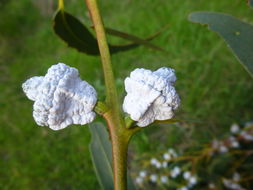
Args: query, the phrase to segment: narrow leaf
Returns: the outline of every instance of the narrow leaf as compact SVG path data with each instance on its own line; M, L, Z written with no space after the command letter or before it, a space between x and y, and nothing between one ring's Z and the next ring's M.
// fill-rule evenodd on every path
M145 46L152 49L164 52L166 52L165 50L149 42L149 40L151 40L153 39L161 33L166 28L164 28L156 33L152 35L151 36L144 39L142 39L136 36L128 34L128 33L121 32L114 29L109 28L105 28L107 34L114 36L119 37L123 39L131 41L137 44Z
M167 120L155 120L154 124L171 124L179 122L181 120L173 119L169 119Z
M244 67L249 73L252 77L253 75L253 26L241 21L234 17L222 13L208 12L195 12L189 15L189 19L190 21L203 24L207 24L210 30L218 33L223 38Z
M113 180L112 159L112 152L111 141L109 140L109 136L104 125L101 123L94 123L89 126L90 131L92 135L90 146L89 146L92 159L94 168L98 179L101 186L104 190L114 190L113 183L114 185ZM131 190L135 190L135 187L129 175L128 177L128 189Z
M63 8L58 10L54 18L54 23L53 27L56 34L71 47L76 49L81 52L91 55L99 55L99 51L96 38L92 34L79 20L70 14L63 10ZM128 44L118 45L109 44L110 52L113 53L130 50L131 49L136 48L141 45L143 45L153 49L165 52L163 49L152 44L147 41L153 39L161 33L160 31L146 39L141 39L135 36L118 31L108 28L106 31L108 34L128 40L133 42Z

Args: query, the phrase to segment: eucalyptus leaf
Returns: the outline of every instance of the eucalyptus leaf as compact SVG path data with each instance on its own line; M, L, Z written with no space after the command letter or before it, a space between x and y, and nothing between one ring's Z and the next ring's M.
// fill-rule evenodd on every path
M159 31L144 39L142 39L136 36L132 35L129 34L124 32L118 31L114 29L109 28L105 28L105 30L107 34L122 38L123 39L131 41L139 45L142 45L155 50L156 50L167 53L165 52L167 51L149 42L149 40L151 40L158 36L159 34L167 28L167 26L166 26ZM123 47L119 45L118 45L118 47ZM128 45L123 45L126 46Z
M248 0L249 2L250 7L253 8L253 0Z
M89 126L90 131L92 135L92 139L89 147L93 163L94 168L99 182L101 186L105 190L112 190L114 187L113 179L112 164L112 152L108 134L103 124L99 123L94 123Z
M202 24L207 24L210 30L218 33L223 38L244 67L249 73L253 78L253 26L249 24L245 23L234 17L226 14L213 12L195 12L190 14L189 19L190 21Z
M68 13L62 10L58 10L54 18L54 29L55 33L71 47L76 49L81 52L91 55L99 55L99 51L97 41L87 28L82 25L77 19Z
M85 53L89 55L99 55L99 51L97 41L91 32L76 18L70 14L63 10L63 8L57 11L54 18L54 23L53 27L56 34L71 47L76 49L81 52ZM142 39L132 35L112 29L106 27L106 32L111 35L133 42L127 44L117 45L109 44L109 48L111 53L115 53L123 51L126 51L131 49L136 48L141 45L143 45L152 49L161 51L166 53L166 51L159 47L152 44L147 41L153 39L160 34L164 30L161 30L153 35L145 39Z
M112 161L112 151L111 142L110 142L108 133L105 127L102 123L92 123L94 124L90 124L89 128L92 135L92 139L89 147L93 163L94 168L98 179L101 186L104 190L113 190L114 188L113 178ZM135 187L129 175L128 177L128 189L131 190L135 190Z

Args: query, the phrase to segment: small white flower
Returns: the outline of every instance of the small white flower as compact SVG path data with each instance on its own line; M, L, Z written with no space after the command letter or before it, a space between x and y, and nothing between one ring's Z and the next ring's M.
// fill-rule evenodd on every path
M173 155L174 158L178 157L178 154L175 152Z
M152 174L151 176L150 174L150 181L154 183L157 181L158 177L156 174Z
M242 189L241 185L234 183L232 183L230 188L233 190L243 190L243 187Z
M135 180L136 183L140 185L143 183L143 178L141 177L137 177Z
M236 190L245 190L243 187L236 183L235 183L231 180L227 179L223 179L222 181L225 187L229 188L227 189Z
M189 184L191 185L195 185L197 182L197 178L195 176L191 176L189 179Z
M161 176L160 180L161 182L161 183L165 184L168 183L168 177L166 176Z
M176 166L174 169L174 171L178 174L182 173L181 172L181 169L180 168Z
M234 136L230 136L229 139L230 147L235 148L239 148L240 145L236 138Z
M219 152L222 153L227 153L228 152L228 148L224 145L221 145L219 148Z
M253 141L253 136L248 133L249 132L243 131L242 130L241 135L244 140L251 141Z
M176 77L173 69L163 67L154 72L144 69L136 69L130 73L130 77L125 78L125 87L127 94L124 100L123 106L123 110L130 115L132 120L137 121L137 126L144 127L150 124L156 120L165 120L170 119L174 116L174 112L178 107L180 103L179 97L173 85L176 80Z
M176 190L188 190L188 187L184 186L178 189Z
M139 174L140 177L145 178L147 176L147 172L145 171L140 171Z
M27 80L22 86L23 90L29 99L35 101L33 107L33 116L37 124L41 126L49 126L51 129L56 130L62 129L72 124L79 124L83 125L91 122L94 120L95 116L93 109L97 101L97 95L95 89L85 81L83 81L80 79L78 70L72 67L70 67L60 62L59 64L51 66L45 76L39 76L33 77Z
M230 128L231 133L235 134L239 132L240 130L240 128L238 124L234 123Z
M158 161L156 158L152 158L150 161L151 165L157 166L156 165Z
M158 163L157 161L155 165L157 169L159 169L163 166L162 165L158 160Z
M166 161L163 161L162 163L162 167L165 168L167 168L168 164Z
M237 141L233 141L231 144L232 147L235 148L239 148L240 146L239 142Z
M172 156L176 158L178 156L175 150L171 148L169 148L168 151Z
M232 183L230 180L226 179L222 179L222 181L225 187L231 188L230 187Z
M190 180L191 174L189 171L187 171L183 173L183 175L184 179L188 180L189 178Z
M171 160L171 155L168 153L164 153L163 156L164 159L168 161Z
M174 167L170 174L171 174L172 179L173 178L176 178L181 172L180 168L176 166L177 167Z

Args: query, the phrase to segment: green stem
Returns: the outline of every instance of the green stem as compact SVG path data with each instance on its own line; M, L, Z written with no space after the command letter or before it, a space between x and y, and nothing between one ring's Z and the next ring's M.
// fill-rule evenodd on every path
M58 0L58 9L63 10L64 8L64 1L62 0Z
M99 11L96 0L86 0L86 2L92 21L93 22L97 38L102 63L105 80L106 90L106 103L110 104L113 103L118 100L116 88L114 82L115 81L111 64L111 58L106 38L105 31Z
M114 128L113 121L113 116L110 112L106 112L104 115L108 125L111 139L112 143L112 151L113 161L114 181L114 190L126 190L127 188L127 159L128 145L132 136L136 133L142 129L142 128L138 127L130 128L126 128L126 127L121 130L117 130L117 128Z
M131 136L125 126L125 122L121 112L116 88L115 83L113 72L111 64L111 59L109 49L106 38L104 27L102 21L97 4L96 0L85 0L95 29L98 45L100 52L103 69L105 81L106 89L106 101L107 109L106 113L103 113L103 117L106 119L110 133L112 144L113 160L114 182L114 190L127 190L127 153L128 143Z
M113 163L114 183L114 190L126 190L127 188L127 157L128 145L131 135L128 133L126 128L123 129L125 130L118 130L118 127L114 125L114 121L112 112L108 112L104 114L105 119L106 119L109 130L112 143L112 155Z

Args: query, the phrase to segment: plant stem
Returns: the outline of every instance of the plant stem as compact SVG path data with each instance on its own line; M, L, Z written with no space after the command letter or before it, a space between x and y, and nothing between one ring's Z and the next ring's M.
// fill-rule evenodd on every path
M104 28L97 4L96 0L86 0L86 2L92 21L93 22L97 38L103 68L105 80L106 90L106 103L111 104L109 103L113 103L118 100L117 99L117 95L116 88L114 82L115 81L111 64L111 58L108 45L107 42Z
M58 8L63 10L64 8L64 1L62 0L58 0Z
M106 112L104 115L105 119L106 119L109 130L112 143L112 155L113 163L114 183L114 190L126 190L127 188L127 158L128 144L132 134L127 132L129 131L125 128L122 129L124 130L118 130L117 126L114 125L113 114L110 113L112 112Z
M85 0L94 26L97 38L99 50L100 52L103 69L105 79L106 91L106 104L108 108L107 112L102 115L106 119L110 133L112 144L113 160L114 182L114 190L127 190L127 153L128 143L131 135L126 131L128 131L125 126L125 122L121 112L116 88L115 83L113 72L111 64L111 59L109 49L106 38L104 27L102 21L97 4L96 0Z

